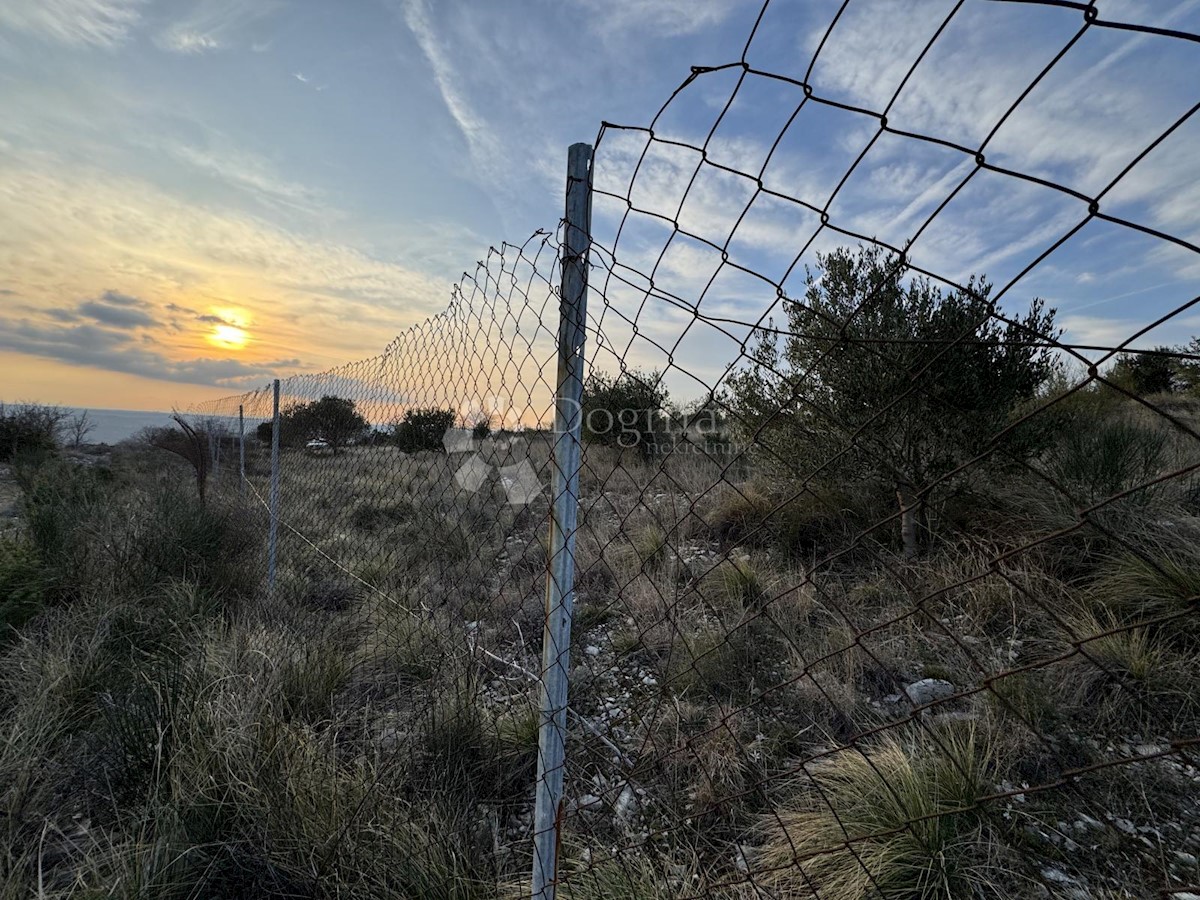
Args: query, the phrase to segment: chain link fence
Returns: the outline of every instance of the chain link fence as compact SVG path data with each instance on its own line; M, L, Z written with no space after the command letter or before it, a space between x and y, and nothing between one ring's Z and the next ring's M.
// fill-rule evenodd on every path
M756 47L779 39L795 9L768 1L738 61L695 69L647 126L603 125L584 176L595 225L577 209L556 231L492 250L457 287L447 312L398 336L380 356L319 374L292 376L271 387L190 410L197 470L213 502L236 505L264 536L261 594L278 614L278 647L302 647L332 669L319 712L346 759L381 757L419 807L429 856L450 857L485 894L585 897L1189 897L1200 893L1198 596L1200 592L1200 347L1155 343L1194 324L1195 295L1127 311L1110 341L1086 340L1037 297L1049 272L1082 285L1122 234L1145 260L1196 271L1196 218L1147 215L1121 193L1153 158L1195 138L1196 103L1155 124L1120 114L1105 125L1103 161L1065 177L1010 134L1068 68L1067 91L1081 86L1074 61L1096 44L1121 71L1121 41L1151 41L1196 63L1197 35L1108 17L1090 3L994 3L906 9L923 41L898 46L872 106L853 103L826 63L861 5L844 2L792 72L756 68ZM1037 24L1062 38L972 107L928 133L918 128L949 57L993 10L1019 29ZM582 343L565 327L588 307ZM551 675L570 672L565 709ZM565 720L565 762L549 754Z

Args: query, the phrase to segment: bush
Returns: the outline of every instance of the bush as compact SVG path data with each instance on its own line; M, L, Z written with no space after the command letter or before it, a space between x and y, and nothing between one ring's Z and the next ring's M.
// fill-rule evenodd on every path
M583 387L582 400L582 434L587 441L602 445L635 450L642 459L649 459L659 453L658 443L668 435L668 393L659 373L628 370L615 377L602 372L592 372Z
M53 453L58 447L58 430L67 414L57 407L26 403L8 406L0 403L0 462L11 462L29 458L38 459Z
M203 504L195 494L176 481L163 482L144 491L118 480L110 469L59 464L46 466L26 476L23 511L29 538L45 572L44 588L55 599L71 599L114 589L146 589L167 581L180 580L197 584L214 593L243 595L254 587L250 561L258 544L247 523L222 506Z
M894 491L899 508L905 556L911 558L929 544L928 485L993 446L1017 408L1036 396L1060 366L1042 342L1055 337L1054 312L1035 299L1026 313L1005 324L997 318L988 299L991 284L973 275L964 289L945 292L926 277L910 277L900 259L873 247L837 250L819 257L821 273L807 272L804 299L783 301L788 320L782 343L775 328L760 328L750 365L730 375L728 404L742 424L780 460L801 460L800 466L820 467L846 480L876 479ZM1005 445L1008 454L1028 454L1032 447ZM792 478L810 474L791 462Z
M402 452L411 453L425 450L440 451L444 450L443 439L447 431L454 427L457 417L453 410L433 408L408 409L402 419L392 425L392 439Z
M1108 377L1110 381L1139 396L1169 393L1173 391L1177 366L1177 362L1172 358L1173 348L1161 346L1156 348L1154 353L1123 353L1119 355Z

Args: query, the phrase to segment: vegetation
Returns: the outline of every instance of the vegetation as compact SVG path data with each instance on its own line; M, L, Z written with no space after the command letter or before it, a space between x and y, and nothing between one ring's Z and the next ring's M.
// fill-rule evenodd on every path
M645 461L659 454L658 444L667 438L670 416L669 395L659 373L631 369L614 376L596 370L589 374L582 391L582 431L585 440L601 445L634 451Z
M905 556L912 558L928 541L932 484L965 462L992 448L1015 408L1032 398L1056 371L1054 357L1038 342L1055 337L1054 313L1035 300L1025 315L1008 323L997 318L988 299L991 287L983 278L971 277L963 290L944 291L926 277L907 277L902 264L874 246L856 252L842 248L820 258L820 273L807 272L805 299L786 303L787 335L781 348L773 330L762 332L751 365L730 379L731 404L752 434L767 426L775 452L787 458L799 454L814 468L826 463L842 478L875 477L894 491L899 505Z
M58 447L60 427L67 415L58 407L28 403L9 405L0 403L0 462L9 462L42 457L51 453Z
M311 441L320 441L336 456L346 447L362 438L370 431L370 425L358 410L353 400L329 395L317 400L292 404L280 412L280 444L284 447L299 447ZM269 445L272 441L273 423L267 420L256 427L256 436L260 442Z
M773 872L772 883L790 896L809 886L820 896L838 900L860 900L877 891L883 895L948 900L973 895L976 881L984 893L1002 896L980 851L986 851L978 800L988 792L991 781L989 750L974 730L968 729L908 740L891 737L868 750L848 749L812 768L811 775L795 786L778 814L763 818L764 842L760 861Z
M1106 377L1108 381L1138 396L1145 397L1161 394L1195 392L1200 386L1200 360L1193 357L1200 357L1200 338L1193 338L1188 345L1179 347L1161 346L1155 348L1153 352L1119 354L1114 365Z
M405 453L413 453L427 450L444 451L444 438L447 431L454 427L457 417L453 410L434 408L414 408L406 411L403 417L392 425L391 437L396 446Z

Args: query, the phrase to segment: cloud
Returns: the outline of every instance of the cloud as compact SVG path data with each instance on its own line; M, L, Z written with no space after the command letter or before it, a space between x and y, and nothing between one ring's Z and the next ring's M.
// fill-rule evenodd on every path
M211 135L211 147L203 148L179 141L164 142L160 145L171 157L208 176L219 180L265 203L311 213L320 210L328 215L328 208L320 208L319 193L306 185L281 177L268 160L258 155L233 146L220 135Z
M199 385L237 387L240 379L259 378L278 373L286 361L246 362L236 359L193 358L174 359L155 349L153 342L140 341L128 333L88 324L70 325L41 325L25 320L3 322L5 327L0 330L0 348L78 366L85 366L168 381Z
M580 15L589 26L602 34L613 36L634 32L651 33L667 37L674 37L694 33L720 24L726 20L734 9L740 6L757 5L758 0L571 0L569 5L577 8Z
M483 117L474 110L452 61L452 55L437 33L432 20L431 9L426 0L404 0L403 7L404 20L430 65L435 84L446 108L466 141L473 162L489 171L499 164L500 142Z
M119 306L147 308L150 305L145 301L131 295L124 294L115 290L107 289L101 295L101 299L107 303Z
M276 0L256 0L252 4L241 0L200 0L190 14L174 22L155 37L155 43L160 49L181 54L198 54L229 48L248 26L274 13L282 5Z
M445 308L451 285L348 244L285 229L247 213L195 205L135 178L121 177L87 167L65 166L38 158L21 165L0 166L0 196L7 197L7 215L0 222L0 243L22 260L21 293L43 308L56 307L55 297L94 296L96 284L119 282L130 285L127 295L149 300L151 314L171 303L176 307L162 314L162 327L182 340L203 340L193 316L227 307L251 310L256 324L250 338L269 334L273 352L332 360L355 356L409 325ZM115 296L94 299L112 310L126 309ZM116 323L115 313L94 308L89 311ZM187 351L181 343L170 355Z
M123 42L140 19L140 10L145 0L5 0L0 5L0 30L9 30L70 45L111 47Z
M98 301L92 300L81 303L78 308L78 313L103 324L123 329L146 328L153 327L158 324L153 316L142 310L120 305L111 305Z
M183 54L199 54L209 51L220 49L222 44L210 36L187 30L172 29L158 37L156 42L162 49Z

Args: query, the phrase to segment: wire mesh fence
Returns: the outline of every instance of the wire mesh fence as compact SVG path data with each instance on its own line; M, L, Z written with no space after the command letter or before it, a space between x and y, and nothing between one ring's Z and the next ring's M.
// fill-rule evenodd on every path
M1122 78L1120 40L1156 42L1196 64L1197 35L1105 16L1092 4L995 2L909 10L923 39L900 47L868 91L879 103L855 104L825 64L862 4L843 3L791 71L757 67L756 50L787 33L794 8L767 1L737 62L695 69L647 126L602 126L588 176L596 221L587 246L586 371L579 408L564 419L562 362L581 349L559 335L570 225L492 251L457 288L447 313L400 335L378 358L282 381L277 417L270 388L193 409L210 495L278 528L274 576L261 572L287 652L342 653L309 714L337 731L346 762L373 753L416 803L429 857L458 859L462 881L517 895L588 897L1188 897L1199 891L1197 603L1200 592L1200 348L1151 343L1184 327L1199 297L1180 295L1126 315L1109 341L1083 339L1037 297L1047 277L1085 276L1110 253L1110 235L1134 236L1139 257L1196 271L1195 220L1143 214L1121 194L1151 158L1195 138L1194 103L1154 123L1121 115L1106 124L1104 160L1066 176L1009 133L1028 110L1053 109L1051 86L1065 69L1068 93L1099 51ZM929 133L916 126L951 52L995 10L1024 29L1036 14L1060 40L973 107ZM547 673L560 664L570 669L563 795L546 791ZM548 525L567 504L578 518L564 546ZM271 441L278 440L278 515L271 516ZM543 633L557 611L570 625L544 646ZM565 471L561 450L580 437L583 455ZM549 825L534 818L537 792L551 800ZM528 879L549 863L549 885Z

